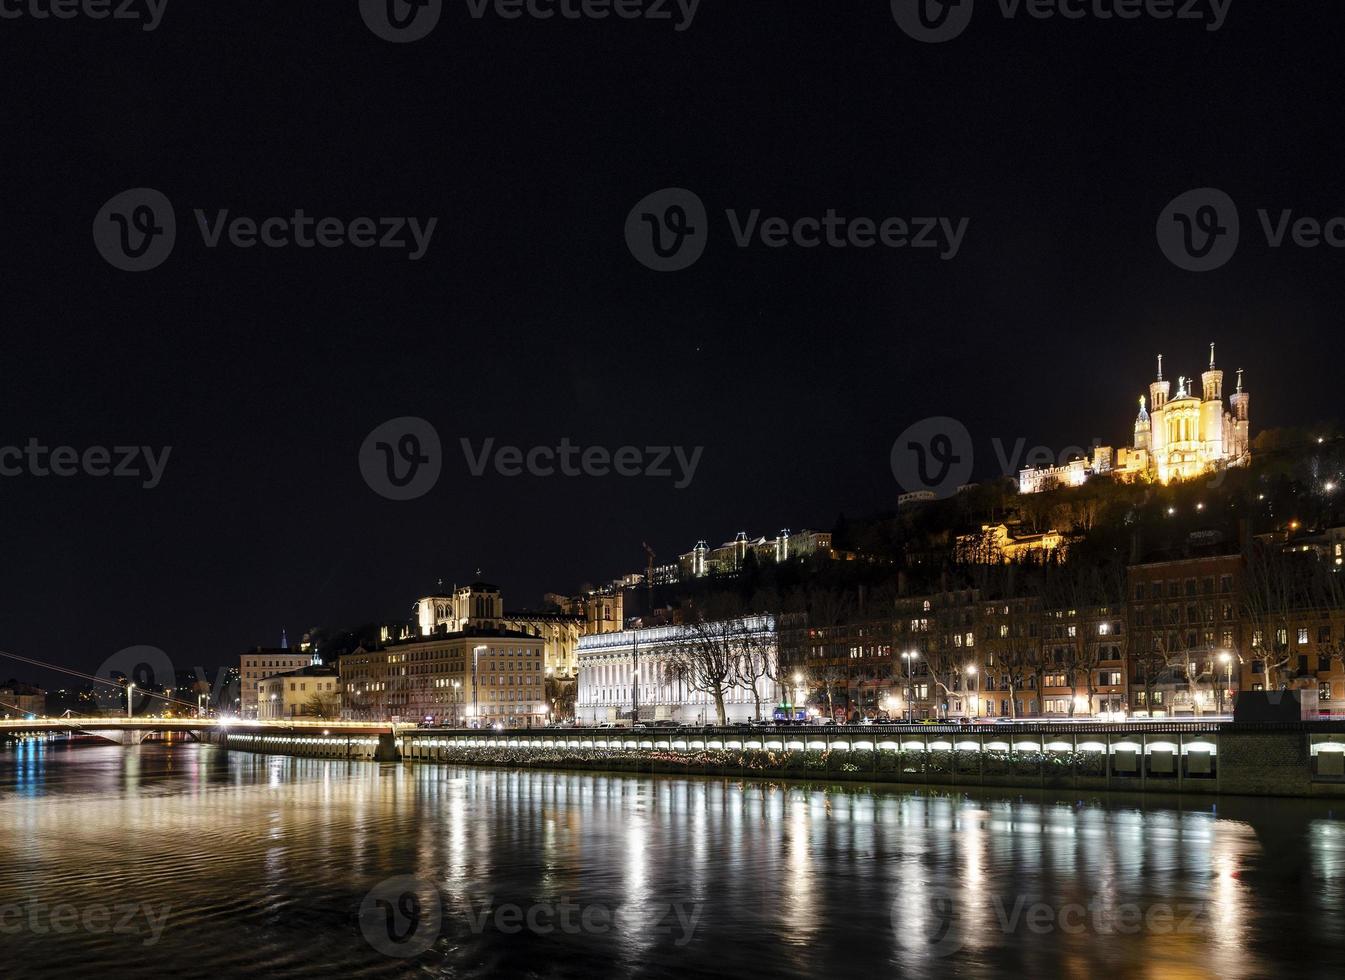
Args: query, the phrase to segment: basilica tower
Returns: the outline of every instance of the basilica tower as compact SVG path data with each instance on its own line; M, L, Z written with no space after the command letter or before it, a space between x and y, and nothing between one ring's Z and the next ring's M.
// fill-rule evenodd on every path
M1150 451L1156 456L1163 451L1166 441L1165 409L1170 393L1170 382L1163 380L1163 355L1159 354L1157 360L1157 378L1150 386L1150 402L1151 434L1149 444Z
M1200 438L1205 444L1205 453L1214 458L1222 458L1225 454L1224 450L1225 438L1225 412L1222 393L1223 379L1223 372L1217 369L1215 363L1215 344L1211 342L1209 367L1202 375L1202 401L1200 413Z

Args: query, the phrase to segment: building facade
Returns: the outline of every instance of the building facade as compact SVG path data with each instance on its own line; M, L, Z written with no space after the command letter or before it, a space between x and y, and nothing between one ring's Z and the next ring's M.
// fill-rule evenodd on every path
M41 717L47 714L47 694L43 689L11 680L0 686L0 719L19 718L30 715Z
M289 648L265 648L259 647L240 656L238 716L244 718L259 718L259 682L265 678L314 665L318 662L313 654ZM226 710L230 706L221 706Z
M354 720L421 722L457 727L537 727L546 724L552 711L546 693L543 637L503 628L470 627L453 633L443 629L432 636L385 644L374 650L361 649L340 658L339 668L344 697L344 717Z
M711 576L726 576L736 574L751 555L758 563L779 563L819 555L838 560L854 556L833 550L831 533L805 530L794 533L786 529L773 538L760 537L751 538L744 532L739 532L733 540L712 548L703 539L689 552L679 556L677 571L678 581L686 582Z
M508 630L542 639L544 664L548 675L559 680L573 680L577 671L577 646L581 637L593 633L609 632L622 627L623 599L620 591L610 590L564 600L554 612L510 612L505 610L500 589L488 583L475 583L419 599L415 604L418 632L422 637L442 633L455 633L479 628Z
M295 670L263 678L257 682L258 718L264 720L298 719L311 720L337 719L341 716L341 686L338 668L310 665Z
M701 641L702 629L718 630L714 623L705 628L680 625L636 629L584 637L579 643L579 674L576 708L577 723L593 725L671 720L684 724L716 724L717 710L714 694L680 666ZM751 666L738 672L738 682L726 684L724 703L727 723L747 722L757 717L758 709L769 719L785 693L780 681L774 619L766 616L740 619L724 625L714 640L738 649Z

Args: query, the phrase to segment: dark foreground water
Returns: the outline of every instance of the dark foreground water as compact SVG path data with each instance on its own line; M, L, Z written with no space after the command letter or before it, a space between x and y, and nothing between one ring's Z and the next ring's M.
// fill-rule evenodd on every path
M1338 807L1304 801L1065 797L1030 793L954 795L710 781L327 762L225 753L211 746L59 747L30 744L0 751L0 976L212 977L507 976L568 977L1198 977L1337 976L1345 947L1345 840Z

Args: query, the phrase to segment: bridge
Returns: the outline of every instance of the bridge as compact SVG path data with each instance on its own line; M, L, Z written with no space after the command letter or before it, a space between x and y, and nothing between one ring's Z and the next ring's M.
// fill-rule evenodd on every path
M0 721L0 740L62 735L89 735L124 745L136 745L155 735L180 736L189 740L226 744L231 734L248 743L255 738L270 738L282 735L301 738L357 739L378 741L378 736L393 733L393 727L387 723L369 722L295 720L245 720L226 718L94 717L65 716L57 718L32 718Z

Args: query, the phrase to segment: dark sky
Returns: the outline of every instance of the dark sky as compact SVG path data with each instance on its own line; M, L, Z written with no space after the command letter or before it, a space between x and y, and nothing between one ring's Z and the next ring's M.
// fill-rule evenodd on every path
M1338 416L1343 251L1266 247L1254 209L1326 218L1344 214L1339 59L1345 40L1338 4L1234 1L1220 31L1190 21L1007 18L983 0L965 34L945 44L921 44L900 31L885 0L705 0L688 31L666 22L471 18L465 0L448 0L435 32L414 43L390 44L365 27L355 2L169 1L156 31L114 20L0 19L4 78L0 446L172 446L161 485L97 476L0 478L0 649L88 667L133 643L163 647L179 666L217 663L311 625L400 617L435 580L466 582L479 566L517 607L643 566L646 539L665 560L705 539L812 526L893 507L898 490L888 457L895 435L924 416L954 415L973 433L980 477L994 470L991 437L1060 447L1094 438L1123 444L1159 350L1173 375L1200 371L1211 339L1227 369L1247 368L1253 430ZM724 209L784 216L969 217L962 252L947 262L925 250L733 247ZM420 262L397 250L204 247L192 209L255 216L437 216L438 229ZM659 478L472 477L458 445L461 438L519 445L705 447L690 488ZM1227 191L1242 213L1242 248L1224 268L1200 275L1175 268L1156 246L1155 220L1174 196L1207 185ZM695 190L710 212L709 248L692 269L658 274L633 259L622 230L636 201L669 185ZM446 451L439 483L417 501L390 502L365 485L356 458L370 430L397 416L422 416L436 427ZM177 247L161 267L135 275L111 267L95 249L90 227L104 201L135 186L160 190L176 208Z

